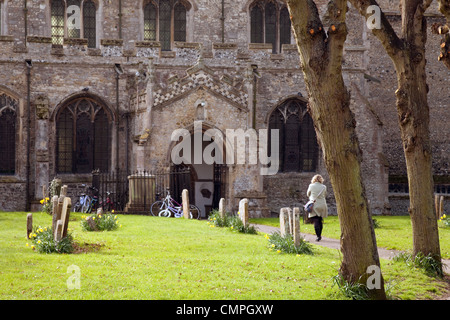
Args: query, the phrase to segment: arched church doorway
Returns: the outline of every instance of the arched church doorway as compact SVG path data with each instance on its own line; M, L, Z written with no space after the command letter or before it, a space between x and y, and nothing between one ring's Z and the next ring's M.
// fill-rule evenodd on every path
M218 208L219 201L222 197L226 197L227 167L225 164L225 147L222 143L222 150L216 148L211 152L211 144L215 143L214 137L210 137L205 141L196 139L193 132L190 136L181 138L178 142L174 144L170 151L172 156L171 159L171 189L180 194L183 188L188 188L190 202L196 205L201 211L201 218L207 218L211 210ZM173 150L182 143L185 143L185 148L178 149L179 151L178 155L183 159L181 163L172 159L174 155ZM185 172L186 170L190 171L189 177L190 181L188 182L184 179L180 179L176 173ZM223 161L215 161L212 163L205 161L204 156L208 154L215 159L223 159ZM184 139L190 140L190 150L186 150L188 145ZM201 136L207 135L208 131L203 130ZM195 143L201 143L201 148L195 147ZM203 153L200 158L198 154L199 152ZM220 151L223 154L215 154ZM197 157L194 153L197 152Z

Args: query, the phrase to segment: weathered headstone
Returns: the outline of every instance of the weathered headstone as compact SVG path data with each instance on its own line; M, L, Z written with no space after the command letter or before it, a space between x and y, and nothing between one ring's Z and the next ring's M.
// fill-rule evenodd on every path
M61 220L63 228L62 232L62 236L63 238L67 236L67 232L69 221L70 213L72 205L71 202L71 198L67 197L64 198L64 200L61 215Z
M58 201L58 197L56 194L52 199L52 229L54 233L55 234L57 219Z
M65 196L63 197L67 196L67 192L68 186L66 185L64 185L61 187L60 196Z
M222 219L225 217L225 199L223 198L221 198L219 202L219 209L218 207L219 214Z
M62 236L63 228L62 221L60 220L58 220L56 226L55 234L54 236L54 240L58 242L63 238Z
M300 228L300 208L294 206L292 216L293 223L292 225L293 227L293 231L292 233L293 235L294 244L297 248L300 244L301 239Z
M289 216L289 212L288 208L281 208L280 211L280 233L282 237L287 236L285 235L290 234L290 227Z
M439 218L440 217L444 214L444 196L441 196L440 199L440 203L439 208L440 214Z
M65 196L59 196L58 199L55 212L53 217L53 221L55 221L55 228L53 229L54 235L56 238L57 222L61 219L62 207L63 209L64 200Z
M32 217L32 213L28 213L27 216L27 238L30 239L30 235L32 232L33 228L32 224L33 226Z
M92 216L89 216L86 220L91 230L96 231L98 230L97 226L95 222L92 218Z
M243 223L244 227L247 227L248 223L248 200L249 199L245 198L239 201L239 209L240 217Z
M183 214L184 218L188 219L189 217L190 210L189 209L190 204L189 203L189 193L187 189L183 189L182 194L182 204Z

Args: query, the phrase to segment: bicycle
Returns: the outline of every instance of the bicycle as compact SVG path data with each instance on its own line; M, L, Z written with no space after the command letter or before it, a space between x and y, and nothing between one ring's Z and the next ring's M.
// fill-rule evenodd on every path
M157 200L151 205L150 212L153 216L165 217L169 217L173 214L175 218L179 218L184 216L183 209L182 205L177 202L170 196L170 193L167 189L167 196L162 200ZM196 206L190 203L189 210L189 219L199 219L201 214L200 209Z
M99 202L98 195L98 189L92 186L87 188L88 189L86 193L82 193L79 200L74 206L74 210L79 210L83 213L90 213L92 210L97 208ZM86 187L85 186L84 183L82 186ZM80 211L75 211L78 212Z
M115 202L112 200L112 196L113 192L106 191L106 201L104 201L100 202L100 206L102 207L104 211L109 211L116 210Z

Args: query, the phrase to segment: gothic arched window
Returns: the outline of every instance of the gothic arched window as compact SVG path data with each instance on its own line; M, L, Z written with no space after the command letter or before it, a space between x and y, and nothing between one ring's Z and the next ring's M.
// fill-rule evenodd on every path
M188 3L184 1L164 0L153 0L149 1L145 1L143 9L144 11L144 40L149 41L159 41L161 44L161 50L166 51L171 50L172 44L175 41L186 42L187 22L187 12L190 7Z
M69 0L65 1L61 0L51 0L51 26L52 44L57 45L63 45L64 37L71 38L84 38L88 40L88 47L95 48L97 40L96 31L96 4L91 0Z
M272 44L273 52L281 52L282 44L291 44L291 23L289 13L287 7L279 4L273 0L257 0L250 5L250 43L268 43Z
M273 111L269 119L269 135L271 129L279 129L279 150L280 172L311 172L316 170L317 166L319 148L317 142L314 126L311 118L306 109L306 105L302 102L296 99L291 99L286 101ZM269 143L269 150L271 149Z
M0 174L9 175L15 174L15 164L16 142L16 111L18 107L18 101L4 93L0 93Z
M58 173L89 173L98 168L102 172L106 172L110 169L111 147L111 126L112 120L111 116L107 110L93 99L87 98L78 98L65 105L60 111L56 119L56 132L57 136L56 155L56 167Z

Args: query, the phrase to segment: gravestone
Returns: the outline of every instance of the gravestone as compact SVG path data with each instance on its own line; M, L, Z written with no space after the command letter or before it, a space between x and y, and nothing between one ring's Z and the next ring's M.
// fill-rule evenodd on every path
M285 207L280 209L280 233L282 237L285 237L286 235L291 233L290 230L290 225L289 212L288 208Z
M33 229L32 226L33 222L32 221L32 213L28 213L27 218L27 238L30 239L30 234L31 234Z
M62 221L60 220L58 220L56 226L55 234L54 236L54 240L57 242L61 241L62 237L63 228Z
M58 197L56 194L52 199L52 229L55 235L55 233L57 220L58 220L57 217L58 201Z
M183 214L184 218L189 219L189 212L190 214L189 205L189 193L187 189L183 189L182 194L182 204Z
M67 232L69 221L70 213L72 205L71 202L71 198L67 197L64 198L64 200L61 215L61 220L63 228L62 232L62 236L63 238L67 236Z
M245 198L239 201L239 209L240 217L243 223L244 227L247 227L248 223L248 200L249 199Z
M225 217L225 199L223 198L221 198L219 202L219 209L218 207L219 214L222 219Z
M98 230L97 226L95 222L92 218L92 216L89 216L86 220L91 230L95 231L99 231Z
M299 246L301 241L300 226L300 208L296 207L293 208L292 216L292 220L293 222L292 227L292 231L294 243L294 244L297 248Z

